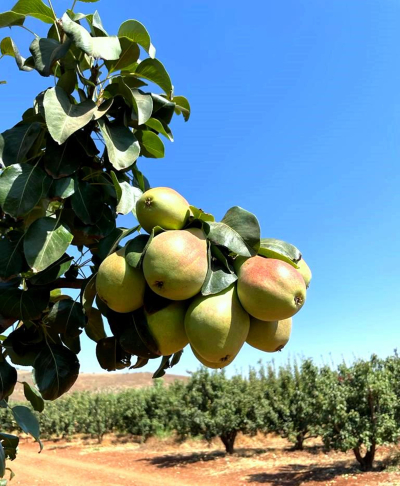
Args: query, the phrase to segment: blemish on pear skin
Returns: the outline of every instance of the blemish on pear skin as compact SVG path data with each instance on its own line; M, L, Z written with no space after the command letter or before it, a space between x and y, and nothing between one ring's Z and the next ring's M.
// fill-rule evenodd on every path
M220 360L221 362L225 362L229 360L230 356L229 354L227 355L226 356L221 358Z
M282 349L286 346L284 345L279 345L275 350L274 352L282 351Z
M159 288L157 289L162 289L163 285L164 287L164 282L162 281L156 281L155 283L155 287Z

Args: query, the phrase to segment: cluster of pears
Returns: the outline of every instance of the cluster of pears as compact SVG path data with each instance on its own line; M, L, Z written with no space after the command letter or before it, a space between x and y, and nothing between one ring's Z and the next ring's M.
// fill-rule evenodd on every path
M245 258L230 253L238 279L219 293L205 296L201 292L210 267L209 242L203 229L192 226L193 216L189 202L172 188L157 187L146 191L136 203L137 218L142 228L152 235L145 249L140 265L135 267L128 264L125 253L126 247L111 254L100 265L96 279L96 289L99 297L109 308L118 313L130 313L142 308L146 319L148 330L157 346L160 355L169 356L181 350L188 344L199 361L210 368L222 368L232 362L245 342L258 349L268 352L281 350L289 340L293 315L300 310L306 300L306 289L311 279L311 272L304 260L300 260L295 266L279 258L266 258L261 251L256 256ZM144 304L146 288L164 298L167 304L158 309ZM164 230L156 234L154 230L160 227Z

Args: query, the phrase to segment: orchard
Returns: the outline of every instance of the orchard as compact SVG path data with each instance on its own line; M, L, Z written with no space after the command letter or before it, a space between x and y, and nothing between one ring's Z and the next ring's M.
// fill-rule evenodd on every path
M222 368L232 363L245 342L264 352L278 352L289 342L293 316L303 307L312 273L294 245L269 237L263 239L257 217L239 206L231 207L218 223L210 213L195 207L172 188L151 187L141 169L146 158L163 158L165 150L162 139L174 140L170 125L176 114L189 121L191 107L186 97L175 93L168 71L156 57L156 50L145 27L136 20L125 20L115 36L108 34L97 11L92 14L79 14L72 8L60 14L40 0L19 0L10 11L0 13L0 28L24 28L30 16L42 22L43 33L32 33L29 57L23 59L13 37L4 37L0 44L1 55L13 57L19 71L37 71L47 87L22 114L20 123L0 134L0 330L5 333L1 338L0 377L0 405L10 410L20 427L39 441L39 423L29 407L8 405L19 375L15 366L32 367L36 388L24 383L25 396L35 411L42 412L45 400L56 400L71 388L79 375L80 335L84 332L96 343L96 357L102 368L108 371L144 367L151 359L161 360L155 378L178 362L185 346L189 346L200 362L209 368ZM15 458L19 437L0 433L0 478L6 475L5 460ZM139 223L133 228L117 227L117 216L133 213ZM64 289L79 289L79 297L73 300Z

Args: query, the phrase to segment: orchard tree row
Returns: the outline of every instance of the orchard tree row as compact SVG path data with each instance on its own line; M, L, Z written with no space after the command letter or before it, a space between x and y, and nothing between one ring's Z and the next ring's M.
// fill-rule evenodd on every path
M227 453L233 453L237 434L276 433L292 442L295 449L302 449L308 438L321 437L327 450L353 451L361 469L368 470L372 468L376 450L380 445L397 443L400 436L400 404L397 398L400 392L400 358L396 354L384 360L372 356L370 360L360 360L349 366L342 362L335 370L328 366L318 367L310 360L292 363L276 368L273 363L252 369L246 377L238 375L228 378L224 372L212 372L204 368L193 373L187 382L176 381L169 386L163 385L162 380L156 380L153 387L127 390L117 393L74 393L46 406L45 410L39 417L42 437L50 438L61 437L68 438L78 434L87 434L101 441L105 433L132 434L144 442L148 437L175 434L180 441L190 437L201 437L209 441L218 436L223 443ZM12 433L17 426L9 410L1 410L3 428Z

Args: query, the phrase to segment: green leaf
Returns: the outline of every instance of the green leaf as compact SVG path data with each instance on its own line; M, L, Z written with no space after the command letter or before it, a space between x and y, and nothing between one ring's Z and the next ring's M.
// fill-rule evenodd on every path
M44 171L37 167L32 166L28 164L19 165L15 164L6 168L0 176L0 205L5 213L16 218L26 215L34 208L42 197L49 181L48 177Z
M254 256L256 253L252 248L248 247L240 235L235 230L223 223L211 222L204 222L203 228L209 240L218 245L222 245L238 255L248 257Z
M118 328L119 342L123 350L130 354L138 356L147 359L151 359L160 356L154 339L149 331L147 321L142 307L141 309L131 314L124 314L122 320L117 313L112 313L107 316L110 326L115 332Z
M25 15L20 14L14 11L5 11L7 12L0 13L0 28L10 27L15 26L22 26L25 20Z
M108 337L98 341L96 348L96 355L99 363L102 368L108 371L113 371L119 369L124 369L130 365L130 355L125 352L121 347L115 337Z
M11 408L15 420L21 429L26 433L32 435L39 444L40 446L40 450L42 452L43 446L40 440L40 428L39 423L37 419L30 409L24 406L15 406Z
M90 314L94 300L96 296L96 272L88 280L85 286L81 292L81 302L86 315Z
M73 236L65 226L60 223L58 219L50 217L45 217L37 220L31 224L24 238L24 251L27 262L35 274L44 270L59 259L65 252L72 242Z
M61 179L53 181L49 192L49 197L53 199L65 199L71 196L75 191L75 183L73 178L69 177L66 177Z
M0 433L0 442L1 442L4 449L5 454L10 460L14 460L16 458L17 450L19 442L19 438L17 436L5 433ZM6 403L4 401L0 403Z
M55 400L68 391L73 385L78 377L80 365L78 360L75 354L65 347L60 345L50 345L43 349L38 355L33 365L34 371L34 377L37 385L42 396L45 400Z
M155 118L149 118L145 123L145 125L159 133L160 133L170 140L172 142L174 141L172 133L168 125L159 120Z
M18 275L22 270L24 266L24 262L20 250L20 244L21 238L19 242L11 242L9 239L5 238L0 240L0 278L5 279Z
M228 270L217 258L213 256L209 248L208 253L209 262L207 275L202 287L201 291L202 295L209 295L216 294L226 289L235 282L238 278L236 274Z
M139 141L141 149L141 154L149 158L163 158L165 153L165 149L164 145L162 141L154 132L138 130L134 133Z
M99 1L100 0L77 0L83 3L95 3Z
M45 324L52 330L72 338L79 336L81 334L81 330L86 326L86 318L84 313L82 304L70 298L56 302L45 319Z
M137 43L125 37L120 39L121 50L122 49L119 59L112 61L106 61L105 63L110 73L124 69L129 70L130 66L134 66L138 59L140 54L140 50Z
M24 389L24 393L25 397L31 404L34 410L40 413L44 410L44 401L42 397L36 388L24 381L25 382L22 382Z
M2 55L6 55L15 58L19 70L28 72L33 70L31 67L25 66L26 59L20 54L18 49L15 43L10 37L6 37L1 41L0 48Z
M105 258L109 255L115 251L122 240L138 230L141 226L139 225L135 227L130 229L122 228L116 228L105 238L99 243L98 248L97 256L99 257L102 262Z
M285 261L290 264L296 268L298 268L296 264L300 261L301 257L301 253L295 246L278 239L270 238L263 238L260 243L260 247L258 251L258 254L266 257L279 259Z
M164 97L153 93L151 93L153 100L153 112L152 116L157 119L168 125L171 121L174 115L176 105Z
M114 36L106 37L92 37L88 31L78 24L70 19L70 17L65 13L62 18L62 26L64 31L73 41L77 47L90 56L97 58L101 58L105 60L115 60L119 59L122 49L118 37Z
M141 190L135 187L131 186L128 182L124 181L119 181L115 173L111 170L111 175L116 192L117 196L117 205L116 210L118 214L126 215L132 211L135 210L137 201L141 196L143 194Z
M55 179L63 178L71 175L77 171L80 167L89 161L89 158L84 150L77 142L76 136L72 135L66 142L60 145L50 137L47 138L46 147L46 151L44 157L44 166L47 173Z
M73 257L71 257L65 254L59 259L43 271L36 274L32 276L29 280L32 285L46 285L56 280L60 277L70 268Z
M55 19L51 10L51 9L40 0L19 0L12 8L11 10L18 13L26 16L30 16L38 19L46 23L52 24Z
M49 300L49 293L41 289L32 288L25 291L17 288L0 288L0 314L7 318L13 318L20 319L24 321L29 320L39 319L42 315L43 310L47 307Z
M87 336L96 343L102 339L107 338L105 331L101 312L97 308L92 308L90 312L88 317L88 321L85 327L85 331Z
M109 159L114 168L118 170L122 170L131 166L138 158L140 151L140 146L138 141L131 131L126 127L124 125L112 124L103 119L99 119L98 121L107 149Z
M68 96L62 88L56 87L47 90L44 96L43 103L47 125L52 138L60 144L63 144L73 133L87 125L92 118L94 113L97 109L97 105L90 99L78 104L72 104L69 99Z
M193 215L193 218L201 221L208 222L215 222L215 219L213 215L209 213L204 212L202 209L199 209L194 206L190 205L190 209Z
M32 42L29 48L33 58L36 70L43 76L48 78L52 73L52 68L55 62L65 56L69 49L72 43L70 39L68 39L63 43L61 43L56 40L49 38L42 38L36 37Z
M144 78L156 84L164 90L167 95L172 91L172 83L168 73L163 65L159 60L155 59L150 59L148 58L141 62L137 67L135 71L135 75L141 78Z
M189 102L185 97L181 96L176 96L172 98L172 100L176 105L175 109L175 113L179 115L182 114L184 118L185 121L188 121L190 117L191 110Z
M74 193L71 198L72 207L79 219L86 224L94 224L100 220L102 214L101 207L103 203L102 195L96 187L89 183L76 178L74 184Z
M143 47L148 53L151 59L155 57L156 51L154 47L151 42L150 36L144 25L137 21L132 19L131 19L124 22L120 27L118 33L118 37L122 38L125 37L132 41L137 43Z
M7 166L20 163L25 159L28 152L36 140L42 129L41 124L37 122L29 123L18 125L0 134L0 164Z
M76 87L77 83L77 76L75 71L71 69L69 69L62 74L57 82L57 87L63 89L67 94L71 95L74 91Z
M72 243L78 246L81 245L90 245L108 236L115 229L116 225L115 213L111 209L110 207L104 205L99 208L100 219L95 224L89 225L82 225L77 221L75 222L74 233L74 239Z
M12 366L0 355L1 362L0 360L0 400L3 400L12 394L17 381L17 370Z
M113 104L114 100L115 99L111 98L105 101L99 106L97 111L94 115L93 119L96 120L97 120L102 117L106 114Z
M119 79L119 91L124 97L127 102L133 109L131 117L133 120L137 120L138 125L144 124L151 116L153 109L153 101L151 95L142 93L140 90L134 89L129 86L129 79L121 77Z
M170 361L171 355L169 356L163 356L159 367L155 372L152 377L154 379L156 378L160 378L165 375L165 371L169 368L170 368Z
M125 248L125 260L130 266L137 269L139 265L142 258L142 255L150 237L149 235L143 235L139 235L130 241L128 243Z
M237 232L248 246L257 252L260 247L260 225L255 215L238 206L230 208L223 218L221 222L227 225Z

